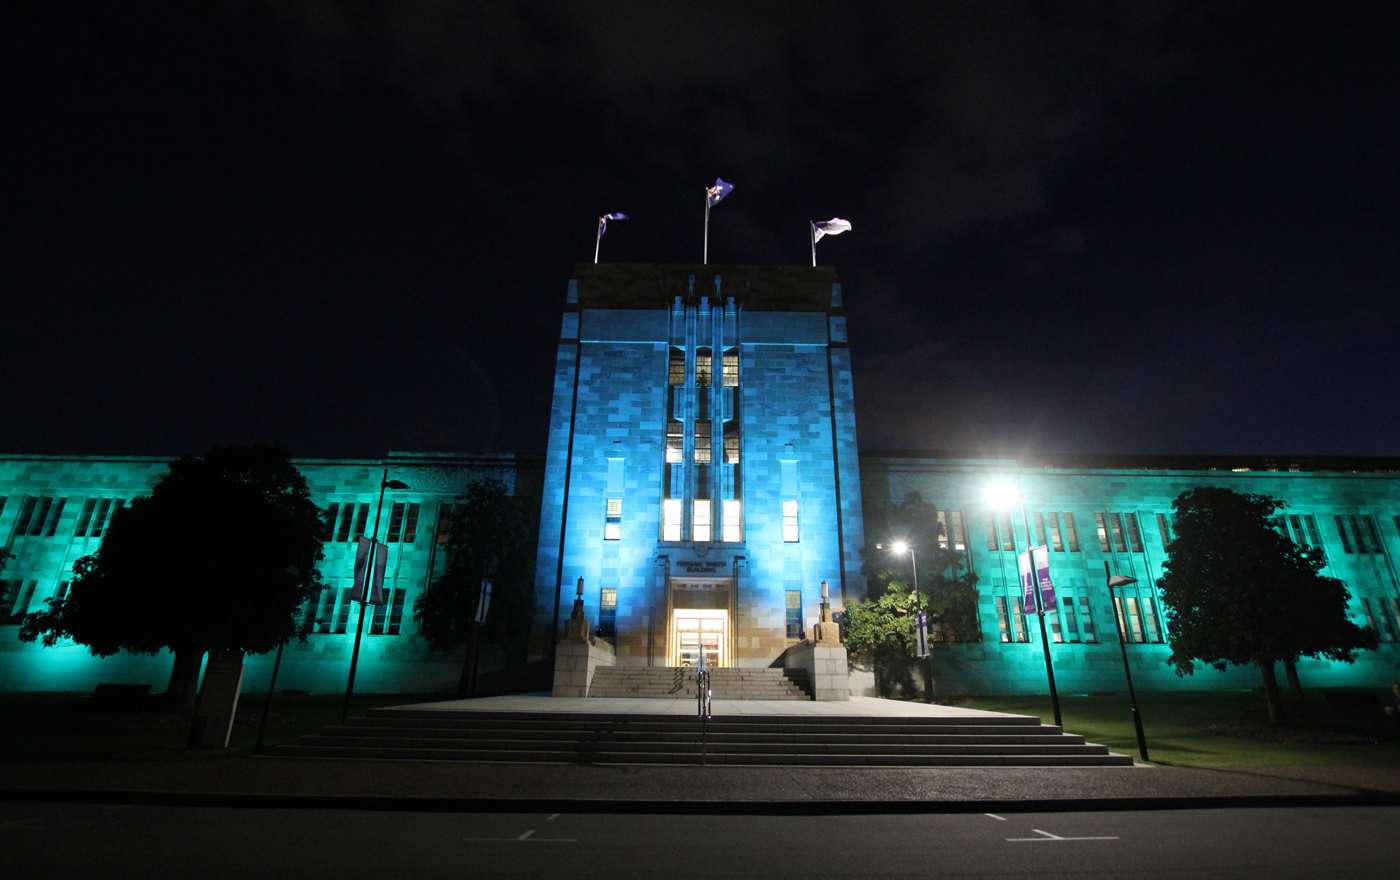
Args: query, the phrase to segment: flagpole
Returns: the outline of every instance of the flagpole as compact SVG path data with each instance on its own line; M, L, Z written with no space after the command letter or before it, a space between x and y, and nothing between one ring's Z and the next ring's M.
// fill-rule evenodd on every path
M809 230L811 243L812 265L814 268L816 264L815 243L816 239L815 232L815 222L809 222Z
M711 204L710 205L711 198L709 190L706 188L706 199L704 229L704 247L703 251L702 266L708 263L708 223Z
M377 536L385 493L389 485L387 478L388 468L385 468L381 482L381 490L371 540L370 550L365 570L365 578L361 594L361 610L358 617L356 634L343 706L341 724L347 719L353 690L364 625L365 610L371 595L374 579L374 566L377 549Z
M594 263L597 264L599 259L601 236L603 229L603 221L600 219L598 226L597 236L595 244L595 256Z

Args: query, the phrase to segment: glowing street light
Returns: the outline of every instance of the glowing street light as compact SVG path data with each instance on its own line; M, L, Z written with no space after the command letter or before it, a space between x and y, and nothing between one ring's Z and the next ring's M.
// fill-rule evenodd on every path
M1137 583L1135 578L1122 575L1110 575L1109 563L1105 561L1104 568L1112 606L1130 699L1132 717L1141 757L1144 762L1149 760L1144 731L1133 688L1126 650L1126 636L1119 612L1118 601L1114 593L1115 588Z
M1010 510L1013 505L1019 503L1024 521L1028 555L1031 561L1031 578L1035 578L1034 544L1031 532L1030 521L1027 515L1018 475L1014 484L1002 482L989 487L988 499L997 509ZM1062 717L1051 657L1050 644L1045 619L1047 611L1044 607L1039 583L1034 590L1035 608L1031 613L1035 614L1039 621L1048 684L1055 725L1062 726ZM1016 552L1014 528L1011 532L1012 552Z
M919 610L919 621L923 624L925 634L927 630L927 619L921 593L918 586L916 552L904 541L896 541L888 547L896 555L903 556L906 552L910 555L913 574L913 584ZM931 655L925 640L925 651L923 658L925 662L925 703L933 703L933 679ZM876 549L884 549L884 544L877 544Z

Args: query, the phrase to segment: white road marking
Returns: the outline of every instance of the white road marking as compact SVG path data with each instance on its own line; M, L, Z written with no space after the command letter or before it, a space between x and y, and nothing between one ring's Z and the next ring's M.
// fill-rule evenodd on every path
M526 831L519 836L514 838L470 838L472 837L461 838L465 841L484 842L566 842L571 843L579 841L575 839L549 838L537 838L532 836L536 833L536 829L531 829Z
M1038 829L1032 829L1034 833L1043 836L1034 838L1007 838L1007 842L1031 842L1054 841L1073 841L1096 840L1117 840L1121 838L1114 836L1065 837L1058 836Z
M42 817L29 817L31 818L18 819L0 823L0 828L14 828L20 830L37 830L37 826L33 824L43 821Z
M546 821L552 821L557 818L560 814L559 813L555 813L548 817Z
M990 813L985 813L984 815L1000 821L1006 821L1006 818Z

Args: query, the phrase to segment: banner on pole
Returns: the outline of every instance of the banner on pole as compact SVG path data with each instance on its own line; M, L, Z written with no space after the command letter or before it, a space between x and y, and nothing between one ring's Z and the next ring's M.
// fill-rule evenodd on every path
M1023 596L1023 606L1026 614L1040 613L1041 610L1054 610L1056 606L1056 598L1049 570L1049 552L1047 546L1041 545L1018 555L1018 563ZM1037 600L1037 591L1039 595L1039 604Z
M1033 549L1033 558L1041 599L1041 607L1046 610L1052 611L1056 609L1056 595L1050 575L1049 564L1049 547L1041 545Z
M478 607L475 619L476 624L484 624L487 617L491 595L492 587L492 582L488 579L484 578L481 585Z
M916 613L916 646L915 657L922 658L929 656L928 639L928 619L927 612L921 610Z
M387 545L381 542L376 542L365 536L359 536L354 567L354 583L350 600L375 605L386 605L383 587L387 563ZM365 588L371 550L375 547L374 569L371 581L369 599L365 599Z

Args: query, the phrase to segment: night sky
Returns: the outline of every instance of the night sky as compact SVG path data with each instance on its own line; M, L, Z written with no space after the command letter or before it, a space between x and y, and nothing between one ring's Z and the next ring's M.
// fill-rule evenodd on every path
M819 243L819 257L842 277L850 320L861 447L1051 452L1397 454L1400 262L1400 13L1392 3L681 3L677 2L11 2L0 33L0 351L4 366L0 453L172 455L230 442L281 441L298 457L380 457L388 450L544 452L558 318L573 263L591 258L598 215L625 211L603 240L604 262L699 262L704 188L719 175L737 188L712 214L711 263L809 263L807 221L843 216L855 230Z

